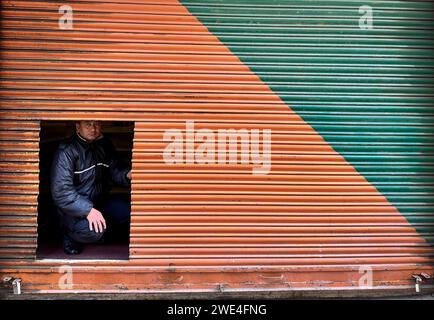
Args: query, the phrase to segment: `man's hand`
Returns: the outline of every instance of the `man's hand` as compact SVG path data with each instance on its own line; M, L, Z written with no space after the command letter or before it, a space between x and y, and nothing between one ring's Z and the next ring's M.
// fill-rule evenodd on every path
M96 230L94 231L98 233L105 231L106 227L106 223L104 218L100 211L94 208L92 208L88 214L87 217L88 222L89 220L89 227L90 231Z
M131 170L127 173L127 177L130 181L132 177L131 176Z

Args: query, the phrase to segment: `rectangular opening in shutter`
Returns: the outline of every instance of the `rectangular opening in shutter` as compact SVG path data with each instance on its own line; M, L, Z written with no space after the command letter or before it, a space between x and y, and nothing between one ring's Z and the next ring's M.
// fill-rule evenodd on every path
M65 224L62 225L62 219L59 215L50 189L53 158L60 143L72 136L76 135L75 121L42 121L40 135L40 173L39 178L40 184L38 202L38 243L37 258L43 259L129 259L129 221L128 228L117 233L108 232L108 230L113 231L113 225L105 210L118 214L118 211L125 209L127 203L130 211L131 195L131 187L116 185L111 180L109 198L105 199L100 209L107 223L107 229L101 241L79 244L82 253L74 255L67 255L62 248ZM134 126L134 122L118 121L102 121L102 135L112 142L116 152L120 168L127 168L131 166ZM74 186L78 183L79 170L75 167L74 176ZM110 174L111 168L101 168L109 171L100 171L106 174ZM114 198L117 202L113 203ZM109 200L110 204L106 205Z

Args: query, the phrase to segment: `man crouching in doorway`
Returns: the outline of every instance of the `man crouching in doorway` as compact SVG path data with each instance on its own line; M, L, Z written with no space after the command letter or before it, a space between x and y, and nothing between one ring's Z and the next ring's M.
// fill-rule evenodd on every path
M102 135L101 123L97 121L79 121L75 123L76 133L60 145L55 154L51 170L51 192L61 220L63 233L63 248L65 253L71 255L80 253L82 249L82 244L103 242L102 238L106 230L128 230L130 221L130 203L109 196L110 180L117 185L128 186L131 182L131 170L127 168L120 168L117 161L116 152L110 140Z

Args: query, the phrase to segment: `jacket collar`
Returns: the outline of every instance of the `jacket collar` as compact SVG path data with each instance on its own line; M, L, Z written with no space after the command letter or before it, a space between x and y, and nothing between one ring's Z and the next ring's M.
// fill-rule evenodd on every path
M103 138L103 137L102 133L95 141L91 142L90 142L83 137L77 132L76 131L75 137L76 135L76 140L81 144L86 147L90 147L94 145L95 142Z

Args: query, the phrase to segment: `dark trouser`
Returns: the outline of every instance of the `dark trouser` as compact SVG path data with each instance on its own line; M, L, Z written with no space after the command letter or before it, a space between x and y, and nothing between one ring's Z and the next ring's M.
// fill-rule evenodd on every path
M100 233L90 230L88 220L85 218L77 220L71 227L66 229L66 235L73 240L80 243L93 243L99 241L105 233L105 238L109 238L109 239L118 237L123 238L127 238L129 233L130 217L130 204L123 200L116 198L112 198L99 205L94 207L102 213L106 221L106 230Z

